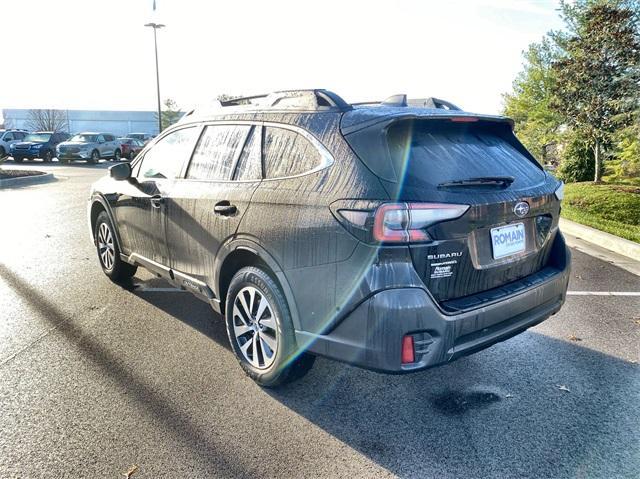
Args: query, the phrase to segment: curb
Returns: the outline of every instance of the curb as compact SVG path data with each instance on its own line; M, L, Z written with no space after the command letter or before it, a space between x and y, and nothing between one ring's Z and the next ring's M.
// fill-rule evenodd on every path
M2 188L16 186L26 186L28 185L45 183L56 180L52 172L39 175L34 175L22 177L4 179L0 180L0 189Z
M640 244L581 224L562 218L560 218L559 224L561 231L570 234L583 240L640 262Z

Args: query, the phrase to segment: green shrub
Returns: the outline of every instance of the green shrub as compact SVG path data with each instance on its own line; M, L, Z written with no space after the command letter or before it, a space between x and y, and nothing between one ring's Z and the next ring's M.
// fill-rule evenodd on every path
M560 164L556 175L565 182L568 183L590 181L594 181L595 171L595 160L593 150L590 148L585 140L574 134L568 134L566 137L566 144L560 155Z

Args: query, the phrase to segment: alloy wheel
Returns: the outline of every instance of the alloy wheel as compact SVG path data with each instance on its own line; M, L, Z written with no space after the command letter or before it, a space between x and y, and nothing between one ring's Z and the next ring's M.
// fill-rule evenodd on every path
M272 306L262 292L253 286L247 286L240 290L234 301L233 308L233 325L235 337L239 348L246 361L257 369L266 369L274 362L278 347L277 334L277 327Z
M103 267L109 271L113 269L115 258L114 238L110 228L107 224L103 222L100 225L98 233L98 247L100 259Z

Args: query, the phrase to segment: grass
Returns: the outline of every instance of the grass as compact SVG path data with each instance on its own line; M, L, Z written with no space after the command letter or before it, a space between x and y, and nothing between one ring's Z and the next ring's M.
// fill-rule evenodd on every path
M570 220L640 243L640 186L613 184L596 184L589 182L565 184L565 195L563 203L562 216Z

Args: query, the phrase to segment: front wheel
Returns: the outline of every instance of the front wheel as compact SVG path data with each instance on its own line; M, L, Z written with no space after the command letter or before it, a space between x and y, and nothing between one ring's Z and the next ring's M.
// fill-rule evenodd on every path
M95 151L92 151L89 163L93 164L97 164L99 162L100 156L99 152L97 150L93 150Z
M312 367L315 360L315 356L299 352L296 344L293 325L286 300L280 288L270 275L261 269L254 267L246 267L236 273L230 284L226 300L226 323L228 336L236 357L246 374L262 387L276 387L304 376Z
M24 160L24 158L20 157L16 157L14 156L13 158L15 163L22 163Z
M98 216L95 225L94 236L100 263L104 273L114 282L124 282L136 274L137 267L129 264L121 260L120 253L115 237L115 230L106 212L102 211Z
M51 162L53 158L53 155L51 151L49 150L48 150L44 153L43 160L45 162Z

